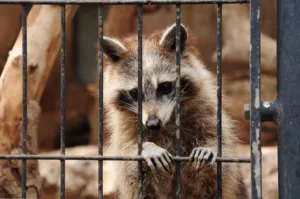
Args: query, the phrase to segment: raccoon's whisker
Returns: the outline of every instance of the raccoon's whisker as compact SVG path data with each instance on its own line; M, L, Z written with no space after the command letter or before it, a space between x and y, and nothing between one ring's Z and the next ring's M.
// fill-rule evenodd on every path
M135 109L136 108L132 105L128 103L124 102L122 102L122 103L124 107L125 108L129 110L134 111Z
M181 100L186 99L184 100L188 99L191 99L191 97L188 97L184 95L181 95L180 98Z
M183 88L181 89L180 94L186 93L184 92L187 90L185 90L189 84L188 84Z
M122 102L123 106L126 108L132 108L132 105L125 102Z
M159 107L156 105L152 107L150 107L149 112L150 112L154 109Z

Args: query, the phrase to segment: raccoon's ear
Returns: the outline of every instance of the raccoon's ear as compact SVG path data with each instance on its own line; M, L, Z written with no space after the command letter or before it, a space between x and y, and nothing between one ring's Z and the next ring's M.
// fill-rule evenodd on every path
M104 36L103 39L103 51L106 56L114 62L118 62L127 51L126 47L119 41L115 39L112 39L108 37Z
M174 24L168 28L163 34L159 43L160 45L165 47L168 48L169 51L175 51L176 47L176 24ZM183 51L186 45L187 35L187 31L184 25L180 24L180 35L181 51Z

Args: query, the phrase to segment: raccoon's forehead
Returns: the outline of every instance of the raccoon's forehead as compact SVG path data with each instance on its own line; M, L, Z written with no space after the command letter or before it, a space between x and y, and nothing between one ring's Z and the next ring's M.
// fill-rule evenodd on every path
M173 57L167 54L150 51L145 51L142 56L143 62L142 61L143 75L143 79L146 83L150 81L154 84L165 81L174 81L176 77L175 55L173 59ZM118 68L118 72L124 79L129 80L137 81L138 69L138 54L132 54L123 59L121 64Z

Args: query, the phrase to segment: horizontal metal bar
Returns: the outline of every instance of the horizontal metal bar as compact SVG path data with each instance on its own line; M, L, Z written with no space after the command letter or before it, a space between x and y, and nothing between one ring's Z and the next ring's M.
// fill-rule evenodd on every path
M127 156L80 156L60 155L0 155L0 160L3 159L33 159L54 160L105 160L126 161L135 161L142 160L144 159L140 156L131 157ZM248 158L229 158L223 157L221 158L217 157L217 162L225 162L246 163L250 163L250 159ZM175 162L176 161L188 161L191 159L188 157L174 157Z
M119 4L119 5L126 4L242 4L251 2L248 0L0 0L0 4L19 4L23 3L40 4L116 4L114 5Z
M261 123L262 122L266 122L277 121L278 114L277 112L277 108L278 104L277 100L273 100L271 101L265 101L260 103ZM245 119L249 120L250 118L250 104L245 104L244 107L244 115Z

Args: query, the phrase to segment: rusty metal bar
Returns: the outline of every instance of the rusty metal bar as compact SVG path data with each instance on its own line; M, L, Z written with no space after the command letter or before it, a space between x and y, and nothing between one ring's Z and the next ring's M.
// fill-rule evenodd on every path
M181 27L180 29L181 21L181 6L180 4L176 4L176 74L177 72L176 81L176 108L175 112L176 124L176 143L175 147L176 153L176 157L180 157L181 152L180 149L180 121L180 79L181 65L180 67L181 61L181 31L180 33ZM180 199L180 162L176 161L175 167L176 183L176 199Z
M242 4L251 2L248 0L169 0L165 1L159 0L100 0L102 1L96 0L0 0L0 4L18 4L23 3L44 4L100 4L98 3L105 4L116 5L137 4L189 4L219 4L217 3L226 4Z
M251 24L250 45L250 96L251 100L250 105L250 120L251 154L251 182L252 198L258 199L262 199L262 181L261 176L262 172L261 159L261 133L260 122L261 118L260 111L260 0L251 0L250 5L250 20Z
M29 159L33 160L34 159L55 160L106 160L127 161L135 161L142 160L144 159L140 156L135 156L131 157L127 156L80 156L60 155L0 155L0 159ZM235 163L250 163L250 159L248 158L240 158L236 157L236 158L227 157L223 157L221 158L217 157L217 162L222 161L222 162ZM174 160L179 161L190 161L190 157L174 157Z
M218 144L218 157L222 157L222 4L218 4L217 7L217 97L218 101L217 114L217 124ZM218 199L222 199L222 162L218 162L217 165L217 171L218 191Z
M27 33L27 5L23 3L22 8L22 55L23 60L22 71L22 149L24 154L28 153L27 152L27 84ZM22 167L21 180L22 186L21 184L22 194L22 198L26 198L26 180L27 174L26 176L27 171L26 167L27 167L26 159L22 159Z
M277 111L278 105L279 105L277 100L273 100L271 101L265 101L260 103L261 121L262 122L266 122L277 121L278 117L278 113ZM250 118L250 106L249 104L245 104L244 107L244 115L245 119L249 120Z
M98 68L99 72L98 77L98 91L99 95L98 100L98 147L98 152L99 156L103 156L103 119L104 121L103 112L103 6L99 4L98 9ZM99 159L98 164L98 198L101 199L103 198L103 161Z
M280 0L278 3L278 21L277 60L278 71L277 75L278 83L278 98L279 132L278 155L279 199L298 199L300 195L300 191L299 187L300 183L300 172L299 168L300 158L300 91L300 61L299 57L300 47L300 39L299 35L300 31L300 0Z
M60 136L60 147L61 155L65 155L65 125L66 121L65 106L66 86L66 42L65 44L66 38L66 29L65 24L66 26L65 15L65 5L61 5L61 107ZM61 180L60 193L60 197L63 199L65 198L65 160L61 160Z
M143 65L142 55L143 51L142 50L143 46L142 39L142 19L143 15L142 10L142 5L138 5L138 154L140 157L142 150L142 141L143 143L142 136L142 94L143 96L142 85ZM138 162L138 198L141 199L143 198L143 173L142 169L143 169L142 161L140 159Z

